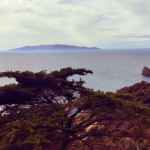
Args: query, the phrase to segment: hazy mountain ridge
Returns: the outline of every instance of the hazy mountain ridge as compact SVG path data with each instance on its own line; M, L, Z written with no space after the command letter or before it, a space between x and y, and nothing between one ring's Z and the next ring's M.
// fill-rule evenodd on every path
M94 47L87 47L85 46L81 47L83 46L70 45L56 44L54 45L40 45L26 46L13 49L10 50L17 51L47 51L62 50L71 50L69 51L74 50L100 50L100 48Z
M7 50L10 51L16 51L20 52L24 51L22 52L28 51L26 52L38 51L42 51L40 52L45 51L96 51L94 50L98 51L100 50L102 52L111 52L115 53L113 52L119 53L117 52L122 53L135 53L139 54L144 53L150 53L150 48L130 48L126 49L122 48L118 49L105 49L97 47L80 46L74 45L57 44L50 44L44 45L45 44L41 45L31 45L31 46L29 45L15 48Z

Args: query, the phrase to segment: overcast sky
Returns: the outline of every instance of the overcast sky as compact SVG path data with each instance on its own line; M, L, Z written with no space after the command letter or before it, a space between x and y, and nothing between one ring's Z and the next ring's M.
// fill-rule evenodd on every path
M26 45L45 44L71 44L89 46L96 46L104 48L125 48L150 47L150 0L0 0L0 49L4 49L18 47Z

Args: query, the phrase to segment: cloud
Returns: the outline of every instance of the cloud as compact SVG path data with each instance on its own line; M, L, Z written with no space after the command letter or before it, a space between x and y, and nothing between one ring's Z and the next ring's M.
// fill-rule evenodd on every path
M113 36L115 37L125 39L137 39L135 40L139 39L137 40L143 39L147 40L145 39L149 40L150 39L150 35L144 35L140 34L142 35L133 34L130 34L126 35L121 35L117 36L119 35Z
M132 0L91 0L55 0L51 1L47 0L12 0L14 1L6 0L1 0L0 7L0 18L1 22L0 33L0 48L8 48L31 44L42 44L55 43L74 44L92 46L100 46L108 48L113 47L117 47L119 45L123 47L127 45L135 44L137 40L142 43L145 42L146 46L150 46L145 40L149 40L150 30L149 32L150 19L149 21L150 11L149 7L150 5L150 1ZM122 42L123 39L126 42Z

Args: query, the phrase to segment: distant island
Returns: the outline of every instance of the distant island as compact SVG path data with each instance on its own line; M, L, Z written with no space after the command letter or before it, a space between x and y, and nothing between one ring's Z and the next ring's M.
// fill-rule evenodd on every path
M28 51L28 52L33 51L86 51L93 50L91 51L96 50L100 50L100 48L94 47L90 47L82 46L84 47L80 46L71 45L57 44L54 44L50 45L39 45L27 46L11 49L9 50L12 51L25 51L23 52Z

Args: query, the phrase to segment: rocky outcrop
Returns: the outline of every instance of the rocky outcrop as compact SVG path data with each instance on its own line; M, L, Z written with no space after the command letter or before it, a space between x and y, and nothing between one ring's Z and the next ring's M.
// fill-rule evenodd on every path
M142 75L146 77L150 77L150 68L146 67L144 67L142 73Z
M150 83L143 81L140 82L135 84L131 86L122 88L119 90L118 90L116 94L118 94L118 95L121 99L134 101L136 102L140 102L144 104L146 106L150 107Z

